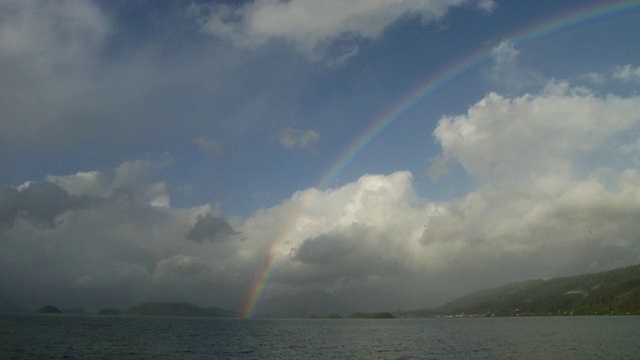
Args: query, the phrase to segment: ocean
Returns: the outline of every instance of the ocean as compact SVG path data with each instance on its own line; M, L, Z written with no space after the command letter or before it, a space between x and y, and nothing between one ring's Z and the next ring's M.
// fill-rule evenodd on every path
M490 318L388 319L340 319L336 320L304 319L289 320L275 319L240 319L79 315L31 315L0 315L0 359L605 359L640 359L640 316L605 316Z

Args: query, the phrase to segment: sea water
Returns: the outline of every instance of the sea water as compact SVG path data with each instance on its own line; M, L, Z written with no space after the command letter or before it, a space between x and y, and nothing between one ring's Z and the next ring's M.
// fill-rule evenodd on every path
M490 318L392 319L369 320L365 319L318 320L232 319L165 317L142 317L83 315L0 315L0 359L598 359L640 359L640 316L552 317Z

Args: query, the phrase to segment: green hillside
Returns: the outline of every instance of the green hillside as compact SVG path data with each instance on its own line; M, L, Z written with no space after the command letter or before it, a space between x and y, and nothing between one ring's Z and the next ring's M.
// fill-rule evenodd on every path
M434 309L409 312L404 316L451 316L456 315L475 316L520 316L543 315L565 315L640 314L640 264L629 267L604 272L567 277L563 277L546 280L533 280L505 285L501 287L473 293Z

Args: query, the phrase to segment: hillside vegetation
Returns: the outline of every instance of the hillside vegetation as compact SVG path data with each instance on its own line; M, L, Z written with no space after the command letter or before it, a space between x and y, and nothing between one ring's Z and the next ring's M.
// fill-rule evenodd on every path
M409 312L406 316L519 316L542 315L565 315L640 314L640 264L629 267L604 272L567 277L562 277L545 280L533 280L505 285L497 288L476 292L434 309Z

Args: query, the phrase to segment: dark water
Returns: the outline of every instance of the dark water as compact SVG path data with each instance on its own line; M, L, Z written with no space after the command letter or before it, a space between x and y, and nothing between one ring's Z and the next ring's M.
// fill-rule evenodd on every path
M640 316L605 317L541 317L519 318L351 320L252 320L197 318L166 318L48 315L0 315L0 359L306 359L311 358L336 359L640 359Z

